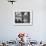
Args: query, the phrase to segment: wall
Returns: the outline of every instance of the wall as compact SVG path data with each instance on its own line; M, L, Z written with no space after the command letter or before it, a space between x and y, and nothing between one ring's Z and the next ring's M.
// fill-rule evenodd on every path
M16 3L15 2L13 6L10 2L7 2L7 0L0 0L0 40L9 40L13 39L14 40L17 36L18 32L25 32L30 34L32 39L35 40L39 41L41 40L45 41L43 40L46 40L46 35L45 37L46 33L46 1L44 0L17 0ZM33 25L31 26L15 26L14 23L14 12L17 10L31 10L29 9L33 10Z

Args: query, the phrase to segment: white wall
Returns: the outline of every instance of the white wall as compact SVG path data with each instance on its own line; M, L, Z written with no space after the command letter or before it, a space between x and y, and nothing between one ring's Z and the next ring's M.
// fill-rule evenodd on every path
M18 32L26 32L30 34L31 34L31 38L34 40L39 40L37 41L44 40L42 41L46 40L46 0L17 0L16 3L15 2L13 6L11 3L7 2L7 0L0 0L0 40L9 40L13 39L14 40L17 36ZM29 9L33 10L33 25L31 26L15 26L14 23L14 12L17 10L31 10Z

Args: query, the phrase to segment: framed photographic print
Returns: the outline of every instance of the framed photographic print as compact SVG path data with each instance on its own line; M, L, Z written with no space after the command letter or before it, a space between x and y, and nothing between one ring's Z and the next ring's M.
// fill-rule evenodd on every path
M32 11L27 11L24 10L20 11L15 11L15 25L20 26L26 25L24 26L30 25L28 26L32 25Z

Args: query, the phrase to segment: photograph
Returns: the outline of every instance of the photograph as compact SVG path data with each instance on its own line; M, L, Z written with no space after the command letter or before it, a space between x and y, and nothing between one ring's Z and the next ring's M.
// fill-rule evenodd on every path
M18 12L15 12L15 25L32 25L32 12L28 11L22 11Z

